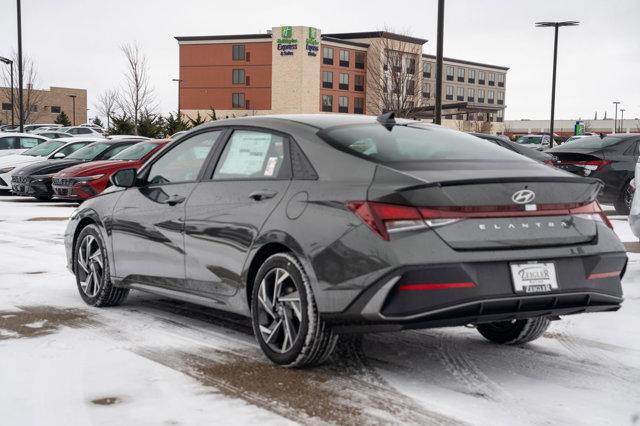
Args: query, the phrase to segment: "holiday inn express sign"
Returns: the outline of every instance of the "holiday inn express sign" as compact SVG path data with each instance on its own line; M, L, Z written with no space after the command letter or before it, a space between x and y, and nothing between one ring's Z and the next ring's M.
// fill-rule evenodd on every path
M281 37L277 39L277 48L280 52L280 56L289 56L293 55L295 50L297 50L298 46L298 40L293 37L293 26L281 26Z

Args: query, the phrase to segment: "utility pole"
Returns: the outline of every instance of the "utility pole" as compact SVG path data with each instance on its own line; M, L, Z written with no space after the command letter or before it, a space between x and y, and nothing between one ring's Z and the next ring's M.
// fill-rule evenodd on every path
M19 131L22 132L24 131L24 117L23 94L23 69L22 46L22 39L21 16L21 0L17 0L17 20L18 42L18 74L19 90L18 94L19 102Z
M621 103L618 101L614 101L613 104L615 105L615 109L614 128L614 133L617 133L618 131L617 115L618 109L618 105Z
M621 109L621 114L620 129L620 133L624 133L624 113L625 109Z
M9 59L4 57L0 57L0 61L10 66L10 91L11 113L11 126L14 127L15 125L15 108L14 93L15 91L14 84L13 61Z
M438 11L437 34L436 71L436 82L435 105L435 113L434 124L441 124L442 118L442 107L443 61L443 45L444 23L444 14L445 0L438 0Z
M180 96L180 92L181 84L183 80L178 78L175 78L171 80L178 83L178 119L181 120L181 109Z

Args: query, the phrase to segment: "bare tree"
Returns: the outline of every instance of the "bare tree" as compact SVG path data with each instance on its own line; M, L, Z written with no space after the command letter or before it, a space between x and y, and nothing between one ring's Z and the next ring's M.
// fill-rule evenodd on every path
M382 37L372 40L367 55L367 111L374 114L378 114L391 111L402 117L411 117L421 101L421 89L419 85L422 80L418 75L421 68L421 45L404 41L402 36L398 37L385 30ZM389 33L389 37L384 35Z
M38 83L38 75L37 68L32 60L28 57L23 55L22 61L23 77L23 115L25 123L33 123L41 116L44 107L43 102L44 95L42 91L37 89ZM13 89L14 97L14 103L13 107L16 123L19 123L19 94L17 70L18 58L15 52L12 56L14 63L14 88L11 87L11 79L9 67L2 67L2 73L0 74L2 90L2 98L9 102L11 101L11 92ZM10 119L11 111L8 111L7 117Z
M121 49L125 56L127 63L127 67L124 73L125 79L125 84L120 95L117 99L117 104L124 113L133 119L136 135L141 113L144 111L153 112L156 108L156 102L153 90L150 86L148 66L146 56L141 52L137 43L121 45Z
M118 105L118 92L114 89L108 89L100 94L96 103L94 106L99 113L100 114L106 117L107 129L109 129L110 125L110 118L115 111Z

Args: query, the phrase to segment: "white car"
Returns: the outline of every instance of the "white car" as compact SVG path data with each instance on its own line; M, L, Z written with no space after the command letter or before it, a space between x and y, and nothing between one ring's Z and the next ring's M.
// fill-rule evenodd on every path
M150 138L142 136L132 135L111 135L106 138L110 140L127 139L138 139L142 141L145 140L149 140Z
M22 167L48 159L59 159L64 158L79 149L96 141L94 140L81 140L75 137L69 137L46 141L20 154L16 154L10 155L0 158L0 190L11 190L11 176Z
M38 124L28 124L23 126L23 128L24 132L29 133L36 131L40 129L56 127L61 127L61 125L53 124L42 123Z
M0 134L0 158L8 155L19 154L40 144L48 140L46 137L26 133L4 132Z
M74 126L69 128L64 132L71 135L76 136L84 136L103 137L103 133L91 127L83 126Z

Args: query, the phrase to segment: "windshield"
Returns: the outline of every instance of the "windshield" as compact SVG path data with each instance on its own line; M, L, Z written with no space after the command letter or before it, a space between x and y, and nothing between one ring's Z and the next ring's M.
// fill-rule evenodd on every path
M70 129L70 127L58 127L56 130L60 132L64 132L63 133Z
M541 144L542 138L542 136L522 136L516 140L516 143L521 144Z
M589 137L584 137L576 139L571 142L571 149L578 148L604 148L621 142L623 138L619 137L613 137L609 136L602 138L598 136L593 136Z
M111 146L111 144L105 143L96 142L80 149L67 157L67 159L88 160L92 160L105 151Z
M23 155L26 155L36 157L42 157L47 156L60 147L64 145L64 142L56 141L49 141L41 144L24 152Z
M317 134L333 147L351 154L382 164L402 162L417 162L439 160L491 160L530 161L515 153L468 134L447 129L436 126L427 126L419 124L403 125L395 125L389 130L381 124L368 124L341 126L321 131Z
M160 145L156 143L142 142L127 148L111 158L114 160L137 160L141 159Z

